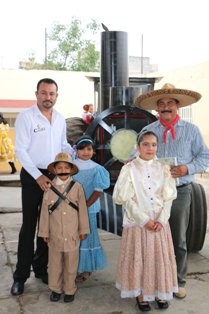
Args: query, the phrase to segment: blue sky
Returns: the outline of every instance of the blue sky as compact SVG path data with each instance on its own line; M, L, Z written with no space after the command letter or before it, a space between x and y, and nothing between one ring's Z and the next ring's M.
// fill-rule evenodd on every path
M126 2L117 0L78 0L74 1L64 0L55 1L47 0L43 1L21 0L9 0L1 2L0 35L0 41L1 45L0 54L0 69L17 67L18 61L26 59L30 52L34 52L39 61L44 60L44 37L45 27L49 30L53 23L57 22L66 24L70 21L72 16L76 16L85 23L90 21L93 18L107 25L110 30L128 32L129 47L129 55L141 56L141 38L143 33L143 55L150 58L151 63L157 63L159 66L159 70L168 70L176 67L196 64L202 62L209 61L209 46L208 33L209 25L208 11L206 7L208 1L202 0L197 1L191 0L146 0L142 1L138 0L130 0ZM98 36L98 45L100 40Z

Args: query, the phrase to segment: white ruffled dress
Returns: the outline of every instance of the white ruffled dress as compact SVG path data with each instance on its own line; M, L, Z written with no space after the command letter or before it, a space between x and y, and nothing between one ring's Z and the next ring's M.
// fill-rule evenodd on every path
M156 297L165 300L172 300L174 292L178 292L176 263L169 223L168 222L172 202L176 197L176 190L175 181L171 176L169 166L163 165L158 160L152 160L146 161L138 158L123 166L113 192L113 200L125 208L123 223L123 232L122 237L116 277L116 286L121 292L121 297L136 297L143 294L145 301L154 301ZM151 219L160 222L164 227L158 232L149 231L143 226Z

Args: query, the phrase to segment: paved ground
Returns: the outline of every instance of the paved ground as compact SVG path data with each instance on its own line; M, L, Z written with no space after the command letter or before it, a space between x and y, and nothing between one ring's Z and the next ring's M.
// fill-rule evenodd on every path
M42 284L38 279L34 278L33 273L25 286L25 291L23 295L19 297L14 297L10 295L10 289L12 282L12 274L14 270L16 261L17 242L18 234L22 218L20 210L20 188L10 187L0 187L0 282L0 314L5 314L9 313L18 314L24 313L55 314L69 313L76 314L134 314L139 313L134 299L121 299L114 285L117 259L120 243L120 237L100 230L100 234L107 257L108 263L108 267L104 270L93 274L91 278L83 284L79 284L75 300L72 304L66 304L62 300L55 304L49 301L49 291L46 285ZM209 314L209 232L207 231L206 237L203 249L197 253L189 254L188 263L187 290L187 297L183 300L174 299L166 312L168 314ZM205 189L208 203L209 203L209 175L207 174L197 178L199 183L203 185ZM159 312L153 303L152 311Z

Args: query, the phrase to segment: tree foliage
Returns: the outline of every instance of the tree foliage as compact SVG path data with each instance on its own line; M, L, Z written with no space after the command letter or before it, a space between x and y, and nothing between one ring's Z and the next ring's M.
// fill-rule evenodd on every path
M30 52L26 61L19 61L19 68L24 69L38 69L61 70L66 70L88 72L92 72L99 71L99 53L96 48L95 39L99 29L99 25L93 18L87 25L83 26L81 22L77 17L73 17L69 25L62 24L55 22L52 26L52 30L47 36L47 50L49 50L49 54L45 58L44 63L37 63L34 51ZM49 49L49 46L53 48Z
M93 39L95 34L99 31L99 24L97 24L96 20L93 20L83 28L81 21L77 18L73 17L69 25L54 23L51 33L48 35L48 39L52 42L54 47L48 55L47 66L48 69L57 70L85 71L98 71L99 52L96 49L95 43Z

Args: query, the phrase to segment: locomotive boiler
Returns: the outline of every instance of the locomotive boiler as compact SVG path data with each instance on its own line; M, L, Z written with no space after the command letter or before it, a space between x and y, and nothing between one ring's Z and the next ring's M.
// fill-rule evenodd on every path
M84 134L91 136L95 144L95 161L102 165L109 171L111 184L109 189L100 197L101 211L98 216L98 226L103 229L116 234L121 235L122 231L122 221L124 209L120 206L113 203L112 198L112 192L116 181L122 166L131 156L134 150L137 135L143 127L152 122L156 121L156 117L150 112L139 108L134 105L135 98L140 94L145 93L154 89L155 78L135 77L129 78L128 61L128 36L126 32L116 31L106 31L101 33L101 63L100 78L94 78L95 91L98 95L97 111L95 114L91 123L87 124L79 117L67 118L67 135L68 141L72 144L81 136ZM201 249L204 242L207 224L207 209L205 193L203 187L199 184L194 183L191 188L192 190L192 200L190 220L187 236L188 251L197 251Z

